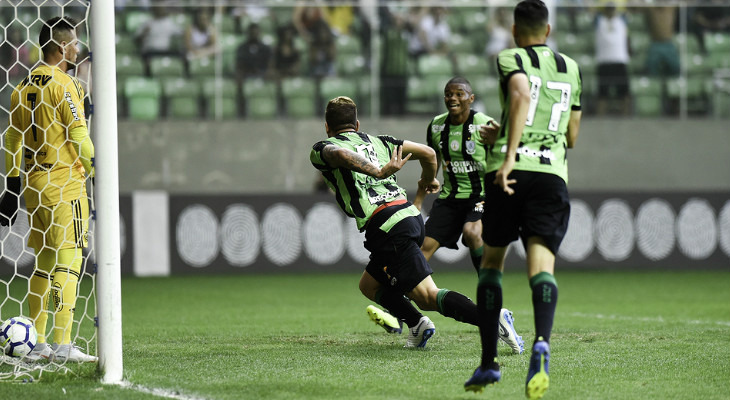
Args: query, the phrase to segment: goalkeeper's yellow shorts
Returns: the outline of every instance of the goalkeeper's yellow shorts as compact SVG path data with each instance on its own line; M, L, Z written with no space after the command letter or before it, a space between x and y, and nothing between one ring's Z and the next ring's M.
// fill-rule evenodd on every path
M28 241L28 246L34 248L37 253L44 249L53 249L86 248L88 243L89 209L88 199L83 198L66 202L60 202L56 205L51 207L43 206L28 210L29 216L29 222L31 229Z

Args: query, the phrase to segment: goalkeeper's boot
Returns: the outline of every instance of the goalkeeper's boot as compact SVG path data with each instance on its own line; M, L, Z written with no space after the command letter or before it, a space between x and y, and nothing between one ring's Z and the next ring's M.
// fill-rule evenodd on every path
M94 362L98 361L98 358L94 356L86 354L73 344L64 344L60 345L54 344L53 347L53 355L51 359L52 361L65 362Z
M527 398L532 400L537 399L541 399L549 386L549 378L548 371L550 355L550 348L548 343L542 337L538 337L538 339L533 346L526 383L525 391Z
M475 370L473 375L464 385L465 391L482 392L485 386L497 383L501 378L501 372L497 363L493 362L491 366L485 367L480 366Z
M514 322L513 313L507 309L503 308L502 307L499 318L499 338L507 344L512 349L514 353L522 354L524 351L524 342L521 336L518 335L514 327Z
M34 362L48 360L52 355L51 346L44 342L45 343L37 343L31 352L24 357L24 361L30 362Z
M435 334L435 325L428 317L424 316L420 318L420 319L417 325L410 327L406 345L403 347L410 348L425 348L427 341Z
M395 317L387 312L375 306L371 305L367 307L367 312L371 320L378 325L382 327L385 331L389 333L400 334L402 331L402 327L403 323Z

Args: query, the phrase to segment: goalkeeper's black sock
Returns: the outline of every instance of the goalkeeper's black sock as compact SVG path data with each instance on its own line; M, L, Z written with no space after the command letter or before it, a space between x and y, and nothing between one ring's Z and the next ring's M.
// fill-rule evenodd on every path
M416 326L423 315L413 305L403 294L389 288L381 287L376 294L376 302L385 308L390 314L403 321L410 327Z
M483 251L484 246L482 246L476 249L470 249L470 256L473 266L477 272L478 273L479 273Z
M449 289L440 289L437 295L437 299L439 311L442 315L452 318L460 322L463 322L478 326L478 315L477 306L467 297L460 293L448 290Z
M479 317L479 328L482 347L482 356L481 365L484 369L492 366L497 354L497 348L499 316L501 311L503 301L501 284L502 272L494 269L480 269L479 274L479 283L477 289L477 306Z
M558 290L556 281L553 275L547 272L541 272L531 278L529 282L532 289L532 303L533 303L536 338L542 336L545 341L549 342L551 332L555 313L558 295Z

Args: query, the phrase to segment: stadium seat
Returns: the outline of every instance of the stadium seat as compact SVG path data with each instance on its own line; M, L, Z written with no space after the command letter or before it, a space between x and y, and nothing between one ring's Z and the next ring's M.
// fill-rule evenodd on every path
M445 55L435 54L426 54L418 58L418 72L422 75L453 75L453 66L449 57Z
M118 76L141 76L145 74L145 68L143 63L140 57L135 55L119 55L116 59L116 70Z
M499 84L498 80L492 77L484 76L480 76L470 81L475 95L475 102L479 102L483 104L484 108L481 111L495 119L500 120L501 108L499 97Z
M449 38L448 43L449 49L453 52L459 54L470 54L475 52L474 43L470 38L464 35L457 33L453 33Z
M453 76L449 75L431 75L424 77L412 76L408 78L407 91L407 100L406 109L408 113L427 114L434 114L438 113L443 105L443 92L445 84Z
M247 99L246 104L246 116L255 119L272 119L276 117L279 109L278 104L276 83L260 79L249 79L243 82L243 90L244 98Z
M183 61L181 58L177 57L161 56L163 57L152 57L150 60L150 74L154 77L180 77L185 75L185 69Z
M147 21L153 17L150 12L142 10L126 10L125 13L125 21L124 30L131 34L135 34L141 25L142 25Z
M365 70L365 60L364 56L360 55L350 54L338 54L336 60L336 69L339 75L349 77L356 77L360 76Z
M201 80L203 95L206 104L207 116L210 118L233 118L237 116L238 112L238 108L237 97L238 87L236 83L233 79L221 78L206 78Z
M161 86L159 80L145 77L129 77L125 80L124 87L124 91L127 102L127 109L130 119L139 120L155 120L159 118L160 113Z
M282 94L288 116L293 117L311 117L315 115L316 95L316 88L313 80L306 78L295 77L282 80Z
M463 28L464 32L470 34L466 36L470 38L472 33L481 32L485 32L487 21L487 14L483 10L485 9L481 7L479 8L464 8L461 12L461 19L459 23Z
M199 76L206 77L213 77L216 73L216 68L215 59L208 57L204 57L200 58L193 58L188 61L189 65L189 73L191 77L195 77Z
M468 79L482 75L488 75L490 72L490 68L486 56L480 56L472 54L464 56L458 58L458 68L460 74Z
M225 34L232 34L237 32L236 22L232 14L226 13L214 13L212 20L213 26L219 27L220 31Z
M704 39L707 52L710 54L716 53L723 54L728 58L730 58L729 53L730 55L730 33L724 32L708 32L704 34Z
M323 110L327 102L331 99L338 96L346 96L352 98L357 102L357 97L358 90L356 80L336 77L329 77L327 78L323 78L320 84L320 98Z
M651 117L661 115L663 111L663 86L661 79L647 76L637 76L631 78L630 84L634 99L636 116Z
M336 48L338 55L347 54L362 54L362 47L360 42L358 38L354 36L350 35L346 35L342 34L344 35L339 35L336 39Z
M136 44L132 35L128 34L120 33L116 33L116 53L118 58L121 55L127 55L138 54L139 50Z
M201 90L198 82L189 80L184 78L170 78L162 81L162 89L167 111L168 118L183 119L188 119L199 118L201 114L200 99Z

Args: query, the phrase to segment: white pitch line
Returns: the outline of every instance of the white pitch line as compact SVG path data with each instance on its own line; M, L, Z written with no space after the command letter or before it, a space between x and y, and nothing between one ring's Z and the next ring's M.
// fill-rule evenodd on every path
M652 322L661 323L668 322L666 319L660 316L654 317L635 317L619 315L594 314L577 312L567 313L568 316L577 317L599 319L619 320L626 321ZM730 321L714 321L692 320L679 320L679 322L696 325L704 325L711 324L730 327Z
M165 398L180 400L206 400L202 397L192 396L182 394L177 391L168 389L154 388L149 388L138 384L134 384L128 381L124 381L119 384L120 387L144 393L146 393Z

